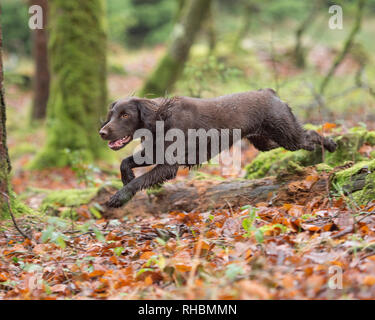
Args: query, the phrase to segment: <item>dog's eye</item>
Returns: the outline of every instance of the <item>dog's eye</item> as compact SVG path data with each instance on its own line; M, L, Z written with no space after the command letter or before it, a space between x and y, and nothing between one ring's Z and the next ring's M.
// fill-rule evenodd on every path
M122 114L121 117L123 119L128 119L129 117L129 115L127 114Z

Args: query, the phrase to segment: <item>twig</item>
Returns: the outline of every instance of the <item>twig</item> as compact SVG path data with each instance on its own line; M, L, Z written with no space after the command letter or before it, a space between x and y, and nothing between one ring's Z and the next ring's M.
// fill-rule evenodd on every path
M10 205L10 201L9 197L6 193L2 192L1 193L4 197L7 203L9 213L11 216L11 218L15 227L20 234L26 239L32 240L31 239L31 238L24 233L18 226L14 216Z

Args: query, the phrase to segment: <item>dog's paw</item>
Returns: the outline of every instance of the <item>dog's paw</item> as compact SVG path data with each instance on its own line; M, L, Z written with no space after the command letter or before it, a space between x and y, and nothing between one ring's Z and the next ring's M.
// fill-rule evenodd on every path
M120 189L115 195L110 198L110 199L106 204L107 207L116 208L118 208L122 206L131 200L134 195L134 194L131 190L127 188Z
M337 148L337 143L331 139L326 139L328 140L326 144L325 145L326 149L330 152L334 152Z

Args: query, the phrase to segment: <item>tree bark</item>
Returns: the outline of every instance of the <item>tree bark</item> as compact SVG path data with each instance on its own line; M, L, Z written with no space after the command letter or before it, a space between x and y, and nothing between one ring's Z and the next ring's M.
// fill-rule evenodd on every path
M281 178L272 176L260 179L250 180L229 180L225 181L211 180L194 180L186 182L168 183L162 186L160 190L152 191L144 191L137 193L133 199L123 207L116 209L109 208L102 214L107 218L119 218L132 213L143 214L158 214L176 211L179 212L189 212L194 211L205 212L213 210L229 209L236 208L249 204L254 205L261 203L265 203L275 206L280 206L286 203L296 203L300 205L305 205L313 199L319 198L322 203L328 198L327 193L327 187L329 176L328 174L320 174L318 180L313 184L304 184L303 181L310 175L318 175L314 169L308 168L301 173L287 174ZM109 196L115 192L114 188L105 187L100 190L98 194L92 201L103 205L107 201Z
M4 97L4 89L3 84L4 78L3 73L2 50L2 34L1 23L0 26L0 217L2 213L8 211L7 207L6 200L3 194L8 195L9 192L8 187L9 189L8 177L11 167L8 153L6 137L6 109ZM0 18L2 13L0 10Z
M158 96L163 96L167 92L171 90L181 74L184 68L185 63L189 55L190 49L203 22L206 16L210 6L211 0L192 0L187 3L187 7L183 9L181 18L179 23L177 23L174 29L171 43L165 55L161 60L159 64L144 85L140 92L139 96L144 96L150 94Z
M116 209L109 208L103 215L107 218L119 218L134 212L150 214L157 214L174 211L184 212L189 212L196 210L202 212L215 209L235 207L267 201L272 193L277 191L280 185L273 176L269 178L254 180L237 180L221 182L216 180L195 181L171 183L164 184L160 190L148 192L144 191L137 193L133 199L124 207ZM112 188L102 188L98 195L93 201L103 204L114 191Z
M72 0L54 0L49 3L49 18L50 32L49 55L52 79L47 118L47 143L31 164L33 168L54 167L62 167L71 164L71 152L77 153L82 161L91 161L104 158L109 156L107 149L97 132L100 125L100 119L105 117L107 110L106 53L105 0L80 1Z
M47 106L49 95L50 76L48 62L48 38L47 29L48 5L47 0L30 0L30 5L39 5L43 10L43 29L37 29L32 31L33 43L33 54L35 63L34 86L34 98L32 110L32 120L37 120L44 119L46 115Z

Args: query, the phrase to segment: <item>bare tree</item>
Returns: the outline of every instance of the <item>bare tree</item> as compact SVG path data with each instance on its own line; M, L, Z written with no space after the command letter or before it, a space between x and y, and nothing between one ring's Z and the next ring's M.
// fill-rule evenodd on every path
M207 14L210 7L211 0L191 0L186 2L186 6L182 10L181 17L174 29L171 43L165 55L161 60L155 70L147 80L141 90L140 95L143 96L147 94L151 94L160 96L165 94L166 91L171 90L182 72L190 51L190 49L203 22Z
M11 168L10 163L7 146L6 131L6 113L4 95L4 89L3 84L4 78L3 74L2 51L2 36L1 23L0 26L0 213L7 212L8 210L7 205L7 201L6 197L9 192L9 185L8 176ZM1 10L0 15L1 17Z

